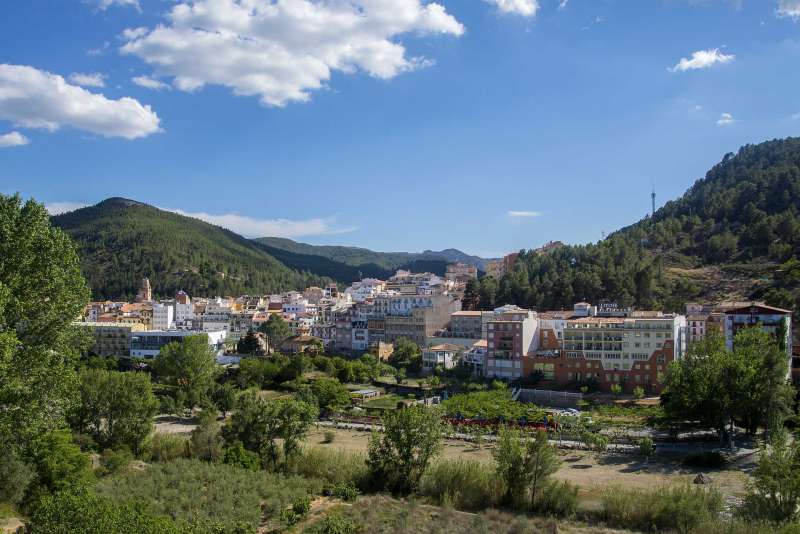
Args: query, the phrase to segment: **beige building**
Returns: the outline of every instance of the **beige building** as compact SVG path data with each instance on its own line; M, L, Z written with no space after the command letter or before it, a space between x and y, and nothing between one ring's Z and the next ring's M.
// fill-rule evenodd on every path
M130 353L132 332L144 331L145 327L140 323L135 323L129 324L110 322L77 322L73 324L88 334L92 336L93 342L91 348L87 351L89 355L106 356L129 357Z

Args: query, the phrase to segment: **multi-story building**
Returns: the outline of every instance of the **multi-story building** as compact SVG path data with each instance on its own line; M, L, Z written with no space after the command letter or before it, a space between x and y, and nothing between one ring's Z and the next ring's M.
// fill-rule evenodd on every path
M73 324L91 336L93 340L92 346L87 353L91 355L104 356L129 357L131 349L131 340L133 332L139 332L144 331L144 327L141 323L127 324L112 322L77 322Z
M472 279L477 279L478 275L478 270L476 266L471 264L460 262L447 265L445 275L446 280L461 284L465 284Z
M207 341L210 347L216 356L222 356L224 353L224 343L226 338L227 332L222 330L200 333L192 331L183 330L161 331L152 330L150 331L134 332L131 337L131 344L130 355L133 357L140 357L150 359L158 356L162 348L170 343L177 342L183 342L188 336L202 335L206 336Z
M485 375L511 380L526 376L532 369L527 369L528 354L535 352L538 347L538 338L537 334L538 320L536 313L532 311L509 305L495 310L494 317L489 320L487 326L487 349Z
M495 278L500 278L512 270L515 263L518 257L518 253L511 253L498 260L492 260L486 263L486 274Z
M155 330L171 330L174 326L174 309L172 305L160 303L154 303L152 310L153 315L152 324L152 328Z
M484 323L492 315L491 312L473 311L461 310L451 314L450 318L449 333L452 337L474 339L480 339L483 337Z
M466 367L470 369L473 375L484 376L485 372L486 359L487 355L487 348L488 344L486 339L482 339L476 341L464 354L462 362Z
M422 368L424 373L431 373L438 367L445 369L451 369L455 367L461 359L463 353L466 352L465 347L453 344L443 343L422 349Z
M387 282L372 278L365 278L352 284L352 285L345 289L345 294L349 296L356 303L362 302L375 296L384 291Z
M743 329L757 327L771 335L786 353L787 361L791 362L792 352L792 338L791 311L766 305L762 302L752 302L745 305L725 309L724 313L725 317L724 329L727 348L732 349L736 334Z
M398 293L405 295L420 295L442 293L447 290L447 285L443 279L432 273L414 273L404 270L398 270L395 274L386 281L385 290Z
M385 316L385 341L392 343L402 337L408 338L421 346L426 346L428 338L433 337L439 332L445 329L448 324L452 313L460 310L461 301L450 295L436 295L432 296L408 296L423 304L408 308L404 303L395 307L391 307L392 311Z

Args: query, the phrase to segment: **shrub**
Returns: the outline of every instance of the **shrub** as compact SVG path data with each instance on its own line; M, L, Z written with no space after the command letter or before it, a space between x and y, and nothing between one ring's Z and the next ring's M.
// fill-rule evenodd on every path
M144 457L156 462L167 462L186 457L188 452L188 440L186 437L176 434L155 433L145 442L144 449Z
M291 472L304 477L321 479L332 484L351 483L359 488L365 489L368 477L365 454L359 453L352 453L319 447L311 447L303 450L301 454L291 466Z
M333 431L329 430L324 432L324 443L329 444L334 442L336 435L337 434Z
M594 451L599 452L603 452L607 449L609 442L609 438L606 436L599 433L589 432L585 432L583 438L583 440L587 447Z
M361 529L357 524L350 520L345 518L340 513L333 513L327 516L316 525L307 531L311 534L357 534Z
M683 464L690 467L709 468L722 468L728 463L722 453L715 451L707 451L699 453L692 453L683 458Z
M63 490L69 490L85 488L90 486L94 479L90 460L72 440L71 434L66 431L56 431L43 436L36 441L33 446L32 465L37 473L36 483L40 486L36 489L36 493L57 492Z
M357 487L351 482L347 482L345 483L339 483L334 485L330 492L331 495L344 501L349 502L355 501L360 493Z
M221 433L221 427L214 416L214 418L203 419L201 424L193 430L190 437L189 446L192 456L206 461L215 462L221 460L223 456L223 439Z
M601 499L601 517L610 526L630 529L653 530L675 530L681 532L688 532L705 522L716 520L722 508L723 500L721 494L715 489L707 490L703 487L693 487L689 485L658 488L650 492L612 487L604 492Z
M35 477L36 474L33 468L22 461L10 452L5 450L0 457L0 502L8 502L14 504L19 503L23 498L27 489Z
M459 460L443 460L433 463L427 470L420 483L420 494L429 497L439 504L447 502L459 509L474 511L485 509L499 504L500 499L505 492L505 486L503 482L496 474L492 465L476 461Z
M249 470L256 471L260 470L261 466L261 462L259 456L255 453L244 448L241 442L237 441L232 445L226 448L223 457L223 463Z
M653 440L649 437L644 437L639 440L638 444L639 452L641 455L649 458L654 453L655 447Z
M534 510L539 513L550 516L561 517L568 517L574 515L577 509L578 503L578 487L568 482L551 481L546 485L534 504Z
M307 515L310 510L311 500L308 495L304 495L296 498L292 505L292 510L296 513L301 516Z
M133 459L133 455L127 447L123 447L117 450L109 449L104 450L100 458L102 469L105 474L115 473L124 469L130 464Z

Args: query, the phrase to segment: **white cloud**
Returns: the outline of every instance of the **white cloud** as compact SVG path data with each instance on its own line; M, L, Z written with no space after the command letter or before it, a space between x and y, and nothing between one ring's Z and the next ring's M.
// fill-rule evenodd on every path
M562 10L566 8L568 3L568 0L559 0L559 4L558 9L560 9Z
M199 219L212 224L226 228L246 237L286 237L290 238L317 235L326 235L347 233L356 230L351 227L337 227L334 218L315 218L304 220L276 219L260 219L234 214L211 214L203 212L188 212L178 209L162 208L175 213Z
M159 131L159 118L151 108L130 97L124 97L117 100L109 99L101 94L96 94L78 86L67 83L63 77L28 66L0 64L0 119L9 120L19 127L43 129L54 131L63 126L69 126L103 136L133 139L146 136Z
M720 117L717 121L717 125L722 126L733 124L738 121L729 113L722 113Z
M800 112L790 115L789 118L791 120L800 120Z
M535 16L539 8L538 0L484 0L496 6L501 13L506 14L515 14L527 17ZM562 1L565 6L567 1Z
M171 86L161 81L148 76L139 76L132 78L133 83L142 87L158 91L163 90L170 90Z
M789 17L800 20L800 0L778 0L778 15L781 16Z
M6 134L0 135L0 148L4 148L18 146L23 146L29 144L30 141L27 137L16 131L13 131Z
M45 208L51 216L57 215L79 209L87 206L90 204L76 202L66 201L61 202L55 202L45 203Z
M105 87L105 80L106 76L100 73L72 73L69 77L69 81L75 84L86 87Z
M96 5L99 10L105 10L113 6L131 6L135 8L139 11L141 11L141 7L138 0L96 0L89 2Z
M725 64L731 62L735 59L735 55L722 53L719 48L692 52L692 58L682 58L675 66L668 69L672 72L686 72L684 71L708 68L718 63Z
M438 3L428 3L423 0L342 0L322 2L310 0L202 0L193 1L185 0L173 7L167 16L168 24L158 26L146 33L129 38L121 49L122 53L138 56L153 67L158 75L173 77L173 86L183 91L194 91L209 83L229 87L236 95L257 96L264 105L283 106L290 102L310 100L310 92L325 87L334 71L351 74L361 70L374 78L386 79L430 65L423 57L407 57L405 47L396 39L403 34L460 36L465 31L463 26Z
M509 210L507 213L508 216L514 218L531 218L540 217L542 214L542 212L536 211L525 211Z

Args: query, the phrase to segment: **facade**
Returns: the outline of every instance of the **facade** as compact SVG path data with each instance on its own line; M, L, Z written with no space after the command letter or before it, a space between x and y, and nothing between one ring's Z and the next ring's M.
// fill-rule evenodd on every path
M443 343L429 347L422 350L422 368L424 373L431 373L438 367L445 369L452 369L458 364L465 349L459 345Z
M726 346L731 350L736 334L741 330L747 328L758 327L772 336L786 351L787 359L791 359L792 344L791 311L774 307L758 302L754 302L747 305L728 309L724 311L725 319L724 327Z
M535 352L538 347L538 338L537 334L538 320L535 312L514 306L505 306L494 311L495 316L488 321L487 328L487 349L485 375L505 379L513 380L528 375L527 368L528 353Z
M158 356L163 346L173 342L182 342L186 337L197 335L206 335L209 344L216 356L220 356L224 354L224 343L227 332L223 330L201 333L193 331L181 330L162 331L150 330L151 331L134 332L131 337L131 346L130 353L131 357L138 357L150 359Z
M478 270L476 266L468 263L458 262L459 263L450 264L446 267L445 278L447 280L461 284L466 284L471 279L477 279L478 275Z
M463 355L462 363L470 369L473 375L484 376L485 372L486 359L487 355L487 339L482 339L475 342Z
M453 337L479 339L483 338L484 323L484 319L488 319L491 314L490 312L474 311L470 311L460 310L462 311L453 312L450 317L449 333Z
M150 283L149 278L146 277L142 279L141 285L136 297L136 302L148 302L153 300L152 293L152 289Z
M131 349L131 340L133 332L139 332L144 331L144 326L140 323L130 324L126 324L114 322L77 322L73 324L85 332L92 336L93 343L87 354L108 357L108 356L125 357L129 357Z
M155 330L171 330L174 326L174 309L172 305L167 304L155 303L153 306L153 311L152 328Z

